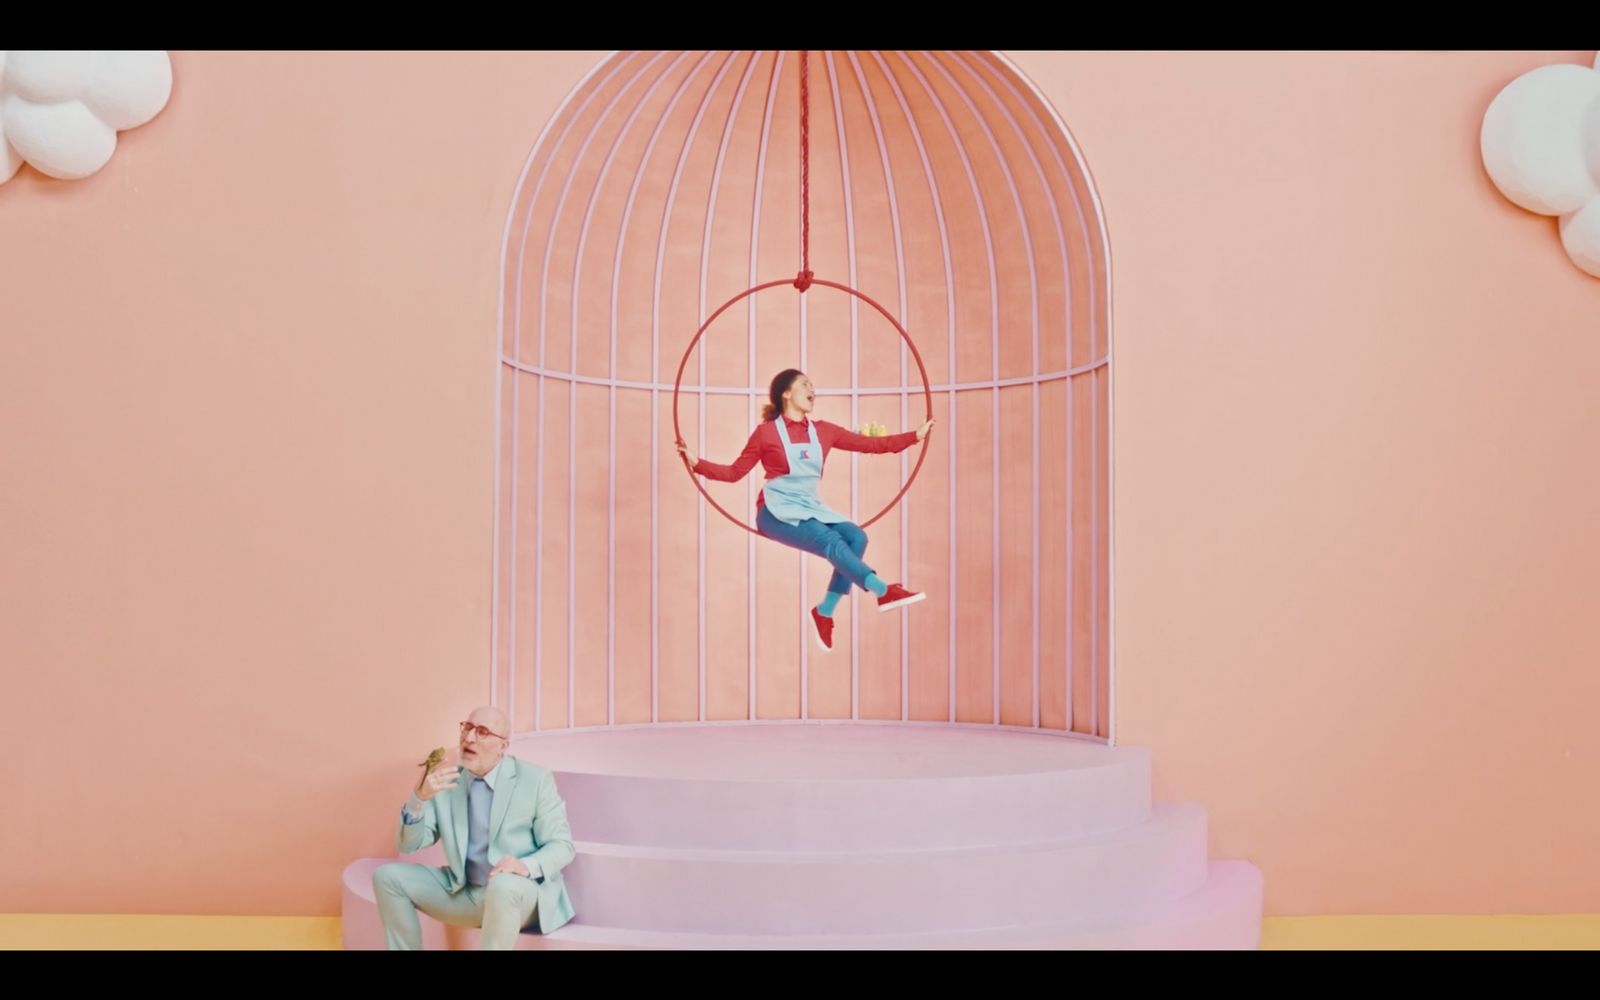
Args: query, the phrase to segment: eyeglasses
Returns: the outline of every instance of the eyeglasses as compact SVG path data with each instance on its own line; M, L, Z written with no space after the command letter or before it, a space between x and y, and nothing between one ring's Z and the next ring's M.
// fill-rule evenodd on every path
M508 738L496 733L481 725L477 725L467 721L460 722L461 732L463 737L470 733L476 733L477 738L481 740L492 736L504 740Z

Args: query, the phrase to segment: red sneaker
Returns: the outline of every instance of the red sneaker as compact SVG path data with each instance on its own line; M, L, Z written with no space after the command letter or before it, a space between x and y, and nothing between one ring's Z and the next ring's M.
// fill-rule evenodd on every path
M882 596L878 598L879 611L884 612L924 600L926 595L922 593L909 591L899 583L889 584L887 592Z
M821 615L814 606L811 610L811 615L814 636L819 649L824 652L831 651L834 622L832 617Z

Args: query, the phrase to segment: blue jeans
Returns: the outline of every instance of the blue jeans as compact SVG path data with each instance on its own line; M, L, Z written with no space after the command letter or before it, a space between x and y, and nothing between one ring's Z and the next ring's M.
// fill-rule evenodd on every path
M861 527L847 521L828 525L812 517L795 526L784 523L769 512L764 504L758 508L756 526L762 535L780 543L826 559L836 568L827 591L847 596L852 583L865 590L865 578L875 572L860 559L868 544L868 537Z

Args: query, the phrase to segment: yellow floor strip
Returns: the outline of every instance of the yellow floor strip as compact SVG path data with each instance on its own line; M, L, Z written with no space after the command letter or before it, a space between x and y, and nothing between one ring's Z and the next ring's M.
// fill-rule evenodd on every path
M289 917L0 914L0 950L102 949L107 950L335 950L341 948L338 917ZM1503 949L1600 950L1600 915L1561 915L1557 916L1339 916L1267 918L1263 925L1262 950L1452 950Z
M1600 915L1492 916L1328 916L1267 918L1263 924L1262 950L1600 950Z
M94 950L326 950L341 948L340 921L338 917L286 917L30 914L0 915L0 950L51 950L55 949Z

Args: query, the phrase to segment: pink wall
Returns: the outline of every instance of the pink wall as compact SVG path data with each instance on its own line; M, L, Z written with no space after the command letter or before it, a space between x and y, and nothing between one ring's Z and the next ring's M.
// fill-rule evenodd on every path
M85 182L50 183L28 169L0 189L0 658L9 680L0 725L13 757L0 874L0 911L336 914L338 873L352 856L390 849L386 822L418 760L487 692L497 265L507 205L532 140L573 82L603 54L193 53L175 53L173 101L150 125L128 134L107 168Z
M173 103L92 180L58 185L27 171L0 189L0 657L10 682L0 728L14 753L0 911L335 913L339 867L388 846L385 818L419 753L487 691L498 248L518 169L556 103L601 54L176 54ZM1061 111L1084 150L1107 210L1115 262L1118 736L1156 751L1158 793L1206 803L1216 856L1248 856L1267 871L1269 913L1593 911L1600 907L1600 804L1592 794L1600 742L1590 719L1600 642L1592 567L1600 558L1592 436L1600 285L1566 262L1552 225L1501 200L1475 160L1480 113L1501 85L1535 64L1593 58L1578 53L1022 54L1013 57Z
M1159 795L1203 801L1213 818L1212 856L1250 858L1266 872L1268 914L1600 912L1599 735L1591 707L1600 695L1599 468L1593 460L1600 409L1600 284L1566 261L1552 221L1521 212L1498 195L1478 163L1481 114L1503 84L1543 62L1592 62L1593 52L1460 53L1020 54L1018 65L1050 95L1084 148L1106 207L1114 259L1118 741L1153 748Z

